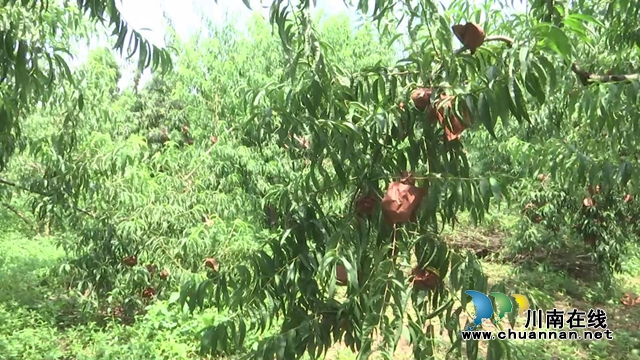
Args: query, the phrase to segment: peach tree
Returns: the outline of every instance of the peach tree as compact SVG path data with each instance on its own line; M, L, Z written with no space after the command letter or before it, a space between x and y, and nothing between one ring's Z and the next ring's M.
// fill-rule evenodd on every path
M341 338L364 358L374 351L374 332L383 336L378 350L389 359L407 320L416 359L434 352L435 318L449 335L451 351L461 352L458 317L465 309L464 289L487 291L487 282L473 254L458 254L436 238L443 225L454 224L459 213L466 210L475 221L483 218L492 198L499 201L504 195L500 180L494 177L472 176L460 136L465 129L482 127L495 139L498 125L514 120L532 132L556 122L581 122L590 128L608 125L609 139L617 128L610 108L602 104L614 94L620 110L627 113L637 97L635 76L603 76L582 70L580 63L595 61L595 37L612 37L596 19L598 8L591 5L535 4L528 15L515 15L501 22L479 25L455 21L470 12L468 5L454 5L443 13L432 3L411 4L377 1L372 16L389 32L401 15L409 23L411 44L405 50L406 58L394 66L379 64L354 73L344 71L338 62L327 61L325 46L309 19L308 2L295 7L272 4L271 15L282 40L289 66L282 80L258 91L246 101L251 117L245 127L259 144L277 136L281 142L302 138L302 150L291 155L309 160L303 181L270 195L287 218L281 236L271 241L270 248L254 256L249 265L227 266L212 272L209 280L184 284L182 295L191 308L211 306L227 309L232 315L205 330L202 341L203 351L220 352L242 339L248 328L266 329L273 318L285 318L279 333L264 339L251 355L261 358L286 358L308 353L315 357ZM572 169L582 155L567 141L547 141L531 160L551 165L552 175L569 182L586 177L605 177L613 185L625 187L631 175L628 161L614 166L589 163ZM610 29L624 27L622 15L634 5L618 3L607 8ZM488 349L488 359L510 356L507 344L491 342ZM614 258L621 255L618 245L601 245L599 253ZM463 347L470 358L478 356L477 343L469 342ZM336 296L336 282L346 285L345 296ZM487 18L500 20L499 10L488 10ZM635 33L627 31L622 38L627 43L634 41ZM452 39L455 35L462 44L462 49L454 49ZM358 2L360 11L369 11L365 2ZM604 257L599 258L605 267L613 263ZM558 155L560 148L575 155ZM345 203L343 209L332 206L338 201ZM576 78L585 87L575 90Z
M306 159L303 177L286 188L273 190L267 197L283 216L282 234L269 242L269 248L251 257L248 265L224 266L211 271L207 280L187 282L182 289L182 300L192 308L214 306L231 314L204 330L202 344L204 352L223 353L242 340L248 329L268 329L272 319L285 319L277 334L265 337L251 354L257 358L291 358L307 353L316 358L340 338L364 358L377 351L390 359L407 321L415 358L431 356L435 351L436 327L448 334L450 352L463 352L459 319L469 300L464 290L489 291L487 281L474 254L455 252L437 237L443 226L454 225L460 212L468 212L474 220L481 221L493 198L500 202L504 192L499 178L472 175L461 138L465 129L482 126L494 137L497 119L527 121L529 97L549 90L543 67L554 68L553 62L570 56L565 45L568 35L558 27L531 20L524 26L483 28L473 23L450 24L449 16L459 17L463 10L453 7L443 14L431 4L403 4L398 10L410 24L410 44L404 51L407 57L394 66L380 63L350 73L325 55L330 52L316 30L306 6L295 8L272 4L272 21L277 25L288 65L281 79L245 96L249 117L244 126L248 135L258 147L276 140L291 147L294 139L301 140L297 150L290 152L292 159ZM388 33L399 15L381 11L394 6L378 3L375 15ZM486 356L493 359L511 355L507 343L491 342ZM478 357L478 343L466 341L464 350L470 359ZM454 35L462 42L463 50L453 48ZM335 284L345 285L345 293L338 295ZM501 36L486 36L485 32L501 30ZM382 336L381 344L373 344L376 332ZM435 25L423 23L426 18L435 19ZM498 16L495 9L488 16Z
M511 183L517 209L522 215L517 235L510 240L509 248L517 252L539 250L551 257L564 256L567 252L591 254L606 285L611 283L613 274L621 269L622 264L637 242L637 206L633 199L637 191L634 163L636 155L633 150L635 125L626 121L637 112L637 75L633 74L638 60L634 50L639 42L637 32L630 27L625 12L633 12L635 4L626 3L597 4L587 2L570 4L558 3L550 11L534 6L531 13L540 24L552 24L566 35L556 46L567 51L561 66L550 66L549 61L533 63L528 67L540 75L536 81L525 85L532 101L527 101L527 117L525 122L503 122L496 132L499 141L492 147L485 146L491 135L475 132L468 143L475 164L480 165L479 171L504 175ZM530 51L522 45L519 54L521 59L530 58Z
M75 106L68 109L67 123L73 120L77 106L82 107L84 100L82 94L73 91L74 78L68 65L70 45L74 39L89 37L96 25L106 25L113 30L113 34L118 36L114 47L122 53L126 48L131 55L139 54L141 67L167 68L170 63L169 54L148 42L135 30L131 30L122 18L115 1L110 0L97 2L78 0L74 6L68 2L32 1L19 1L10 0L4 2L1 15L2 26L0 33L4 45L0 50L2 57L2 94L3 102L0 111L0 170L5 169L10 156L19 148L25 148L20 142L21 136L20 125L26 118L32 109L37 109L39 105L59 104L67 99L53 89L66 88L72 90L66 95L74 100Z
M530 160L533 173L547 167L554 181L585 184L603 183L602 198L581 199L587 215L606 224L614 211L599 217L588 209L624 193L633 173L634 127L622 121L637 112L637 76L599 73L602 68L620 60L635 62L629 48L637 45L636 3L621 1L610 4L546 2L533 3L528 14L504 18L501 10L483 9L489 21L479 24L480 11L458 2L443 10L431 2L414 3L379 0L371 10L368 1L358 1L358 9L376 21L386 43L405 38L393 29L401 23L410 29L403 59L394 65L382 62L355 70L343 68L311 20L308 0L294 6L279 0L271 5L271 21L280 36L282 55L275 57L282 69L234 93L232 100L246 109L228 113L246 118L238 123L245 145L239 152L233 143L215 148L222 135L203 152L159 138L167 146L152 154L148 150L149 138L90 122L90 116L110 116L106 98L80 96L54 39L59 29L77 29L82 19L79 9L45 10L10 1L3 11L4 99L1 117L2 170L17 147L21 125L29 110L44 104L63 111L66 126L52 139L29 145L46 166L23 174L27 187L3 180L2 187L32 191L35 211L79 232L82 242L69 242L81 254L73 265L85 273L84 287L111 293L120 275L140 279L153 272L138 274L122 268L140 266L131 251L194 271L210 248L197 237L210 225L196 214L225 212L234 198L238 206L225 216L250 218L262 198L277 214L278 235L268 234L265 247L250 252L240 261L212 261L207 279L196 278L183 283L180 300L193 308L215 307L229 314L203 331L202 351L217 354L241 346L248 330L272 328L275 319L284 321L276 334L264 337L248 355L259 358L294 358L304 353L317 357L341 338L364 358L377 350L390 359L407 322L416 359L436 353L436 332L447 333L449 352L478 358L478 342L461 342L459 318L467 307L466 289L488 292L487 280L474 254L454 251L437 237L444 226L453 225L462 211L481 222L493 198L497 203L506 196L500 174L473 174L464 146L467 137L498 146L495 138L513 123L517 137L508 150ZM113 1L77 2L93 21L111 21L117 48L124 49L128 30ZM167 63L168 53L152 47L133 31L130 48L141 55L140 68ZM595 247L603 265L614 265L623 253L624 237L612 235ZM256 153L276 153L279 146L286 146L291 160L276 170L254 163ZM486 358L510 357L508 342L489 342ZM158 125L149 106L134 109L144 116L138 131ZM207 109L171 108L159 115L168 123L183 111L203 115ZM151 99L165 105L167 89L160 84ZM195 135L192 140L205 146L214 127ZM41 34L18 25L28 20L44 26ZM215 237L238 236L236 229L221 227ZM259 189L251 197L233 190L253 186ZM62 75L70 85L60 92L53 91ZM609 55L610 44L621 44L620 53ZM193 159L188 169L175 161L180 158ZM184 236L186 222L200 230ZM584 153L608 154L595 162ZM548 129L555 123L565 124L556 134ZM211 92L195 95L212 103ZM178 92L194 90L174 82ZM96 128L114 133L91 135ZM248 181L260 174L259 186ZM91 113L83 105L93 100ZM231 196L219 196L221 187ZM606 127L606 135L593 140ZM215 152L218 162L206 156ZM196 171L199 181L189 181ZM379 332L382 342L373 341Z

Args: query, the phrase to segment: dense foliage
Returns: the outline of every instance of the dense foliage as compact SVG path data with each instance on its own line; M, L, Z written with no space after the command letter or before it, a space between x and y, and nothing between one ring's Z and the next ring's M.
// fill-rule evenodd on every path
M372 15L363 1L357 7L367 18L355 27L347 17L313 18L307 2L288 7L277 1L271 8L272 35L268 22L254 17L248 30L210 26L189 40L170 39L171 48L162 51L147 44L133 31L131 51L140 53L138 70L174 62L171 71L156 73L147 85L118 89L121 72L110 49L95 49L81 68L72 73L60 53L78 39L94 34L93 25L106 12L117 34L116 47L122 49L129 33L112 1L39 8L12 2L2 9L3 100L0 118L0 200L7 209L30 208L40 223L59 236L69 263L54 270L62 283L90 299L82 303L102 314L129 318L155 299L167 299L172 288L182 287L178 301L192 310L214 307L219 314L202 333L202 351L216 355L244 352L255 358L318 357L340 339L365 359L374 351L389 359L407 325L416 360L434 355L436 332L446 330L449 352L478 358L479 343L460 339L460 316L468 311L465 290L490 291L476 254L454 248L440 237L445 228L455 226L462 215L481 223L488 211L506 201L523 210L519 235L508 250L521 253L543 250L548 257L558 248L590 252L608 282L637 242L639 210L632 198L638 187L635 170L639 86L633 71L638 63L636 31L627 31L636 5L621 1L605 6L599 2L532 3L529 13L505 16L502 9L455 2L443 9L431 2L401 3L380 0ZM512 357L509 342L488 342L487 359ZM267 331L252 350L245 347L245 337ZM489 20L478 26L464 25L482 15ZM536 305L539 297L520 288ZM496 284L493 291L505 291L505 284Z

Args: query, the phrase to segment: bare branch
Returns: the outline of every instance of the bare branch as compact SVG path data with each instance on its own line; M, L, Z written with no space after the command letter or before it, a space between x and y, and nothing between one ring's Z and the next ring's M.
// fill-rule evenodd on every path
M603 75L595 74L591 73L581 69L577 63L572 63L571 69L577 76L583 86L587 86L591 84L599 82L600 83L626 82L640 79L640 74L611 75L601 74Z
M499 41L506 43L508 46L512 46L514 42L514 39L511 38L506 36L498 35L494 35L496 36L489 36L485 38L484 42Z
M494 41L498 41L506 43L510 48L513 45L514 41L512 38L505 36L498 35L494 36L489 36L484 39L484 43ZM463 48L458 49L455 53L456 56L469 49L465 46L461 47Z

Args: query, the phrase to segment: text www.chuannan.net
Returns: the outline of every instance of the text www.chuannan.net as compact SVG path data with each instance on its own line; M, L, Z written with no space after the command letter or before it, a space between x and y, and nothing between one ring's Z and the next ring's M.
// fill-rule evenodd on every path
M561 331L515 331L511 329L493 332L491 331L462 331L462 340L480 340L484 341L493 340L564 340L613 340L611 330L607 329L603 331L595 331L583 330L581 333L575 330Z

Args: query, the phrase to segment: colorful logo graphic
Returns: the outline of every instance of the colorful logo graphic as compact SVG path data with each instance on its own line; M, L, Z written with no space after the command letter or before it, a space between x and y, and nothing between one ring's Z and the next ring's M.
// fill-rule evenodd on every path
M474 324L468 327L466 331L471 331L482 324L483 319L490 319L494 313L494 309L491 300L487 295L477 291L467 289L466 294L470 295L473 303L476 308L476 316L474 319ZM488 294L493 297L498 309L495 311L497 319L495 321L496 323L504 318L504 316L512 311L514 305L510 297L502 293L496 292L492 292ZM518 315L521 315L529 309L530 305L529 301L524 295L518 294L513 294L510 296L514 299L518 306Z

